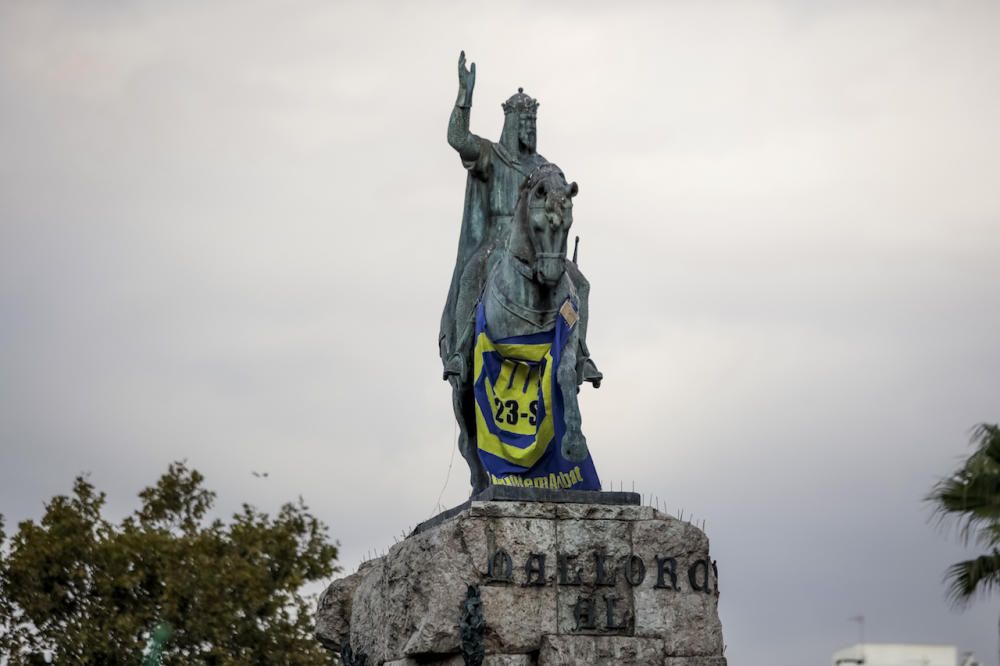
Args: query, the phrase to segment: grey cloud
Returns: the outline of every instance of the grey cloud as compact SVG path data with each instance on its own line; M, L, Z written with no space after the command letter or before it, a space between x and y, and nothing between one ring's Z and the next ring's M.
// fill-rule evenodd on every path
M40 514L40 503L88 469L118 513L173 459L187 458L220 493L220 512L248 500L268 509L301 494L332 527L347 568L435 510L463 500L467 486L436 354L437 323L454 255L465 173L444 140L459 48L479 64L473 130L495 138L502 122L500 103L519 85L540 98L539 149L582 186L575 213L583 268L593 282L591 345L609 380L599 391L583 393L584 423L600 473L705 519L723 575L722 614L731 660L738 665L820 662L856 636L846 617L866 613L871 640L954 642L995 664L995 618L987 602L958 615L946 606L940 575L966 552L930 523L920 497L963 454L969 426L998 418L1000 355L1000 196L998 12L993 5L783 4L700 6L505 3L488 7L301 2L293 7L254 3L14 3L0 10L0 505L9 522Z

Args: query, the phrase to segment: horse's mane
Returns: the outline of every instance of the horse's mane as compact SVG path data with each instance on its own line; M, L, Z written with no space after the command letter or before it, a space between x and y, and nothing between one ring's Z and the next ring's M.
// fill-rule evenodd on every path
M519 190L519 204L526 193L533 191L538 184L555 176L559 177L563 183L568 185L563 172L556 164L549 162L544 162L536 167L525 179L522 183Z

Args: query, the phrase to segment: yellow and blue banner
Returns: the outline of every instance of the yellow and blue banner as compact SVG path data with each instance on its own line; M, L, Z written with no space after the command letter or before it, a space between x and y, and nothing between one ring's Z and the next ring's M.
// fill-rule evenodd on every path
M600 490L601 486L590 455L580 462L567 461L561 454L561 444L565 429L562 394L556 377L563 349L578 320L578 306L568 298L556 318L555 326L552 330L529 335L492 340L488 332L484 305L479 303L476 315L476 340L474 354L475 397L478 452L493 484L554 489Z

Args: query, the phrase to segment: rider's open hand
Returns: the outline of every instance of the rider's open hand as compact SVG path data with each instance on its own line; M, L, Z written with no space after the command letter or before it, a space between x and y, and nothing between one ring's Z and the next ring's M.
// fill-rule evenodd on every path
M471 103L472 95L475 83L476 67L475 62L471 63L470 67L466 69L466 57L463 49L460 54L458 64L459 94L459 104L463 106L469 106Z

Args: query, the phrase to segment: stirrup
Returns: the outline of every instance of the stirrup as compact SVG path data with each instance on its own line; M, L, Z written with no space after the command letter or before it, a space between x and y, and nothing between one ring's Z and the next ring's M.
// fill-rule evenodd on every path
M588 357L583 361L582 374L581 372L583 381L592 383L595 388L599 388L603 379L603 374L598 369L596 365L590 357Z

